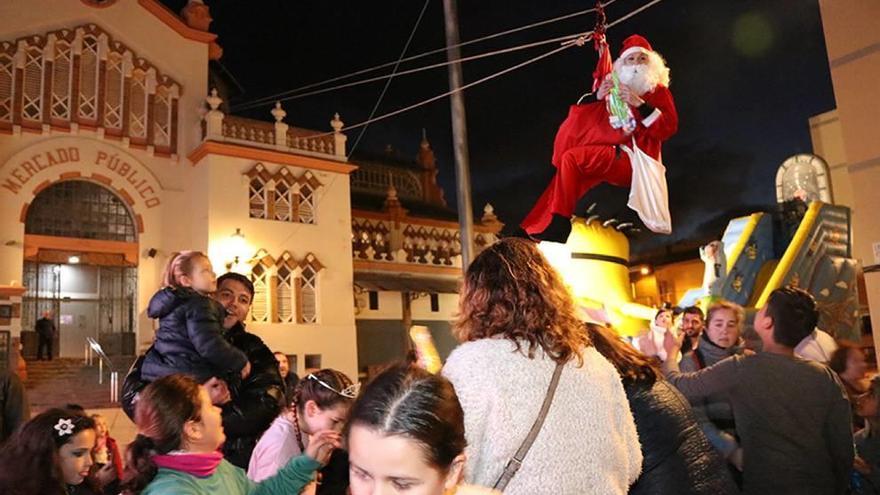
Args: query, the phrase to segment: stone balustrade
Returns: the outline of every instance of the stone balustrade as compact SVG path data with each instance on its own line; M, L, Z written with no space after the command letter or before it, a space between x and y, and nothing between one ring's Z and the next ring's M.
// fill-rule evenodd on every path
M355 261L414 264L441 267L461 267L462 259L459 227L457 223L416 217L390 218L382 218L386 214L373 212L365 212L354 210L352 216L352 252ZM500 231L503 226L495 217L491 209L491 205L487 205L481 223L474 225L474 245L477 253L498 240Z
M204 139L233 143L285 152L310 155L342 161L346 161L346 136L341 131L344 124L337 113L330 123L333 130L324 133L290 126L282 121L287 114L278 102L270 113L276 119L273 123L224 114L219 108L222 101L215 89L205 100L211 109L205 114Z

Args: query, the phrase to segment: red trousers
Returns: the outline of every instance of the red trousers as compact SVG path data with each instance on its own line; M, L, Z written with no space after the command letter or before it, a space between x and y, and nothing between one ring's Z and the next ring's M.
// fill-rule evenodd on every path
M553 213L570 218L579 199L590 189L603 182L622 187L630 186L632 171L628 156L624 154L616 157L616 145L629 142L631 138L619 130L611 128L605 101L571 106L567 117L560 126L555 138L552 162L557 169L556 175L530 212L520 225L529 234L540 234L551 224Z
M573 213L578 200L592 188L603 182L622 187L627 187L631 184L632 170L628 155L623 154L616 156L615 145L588 145L569 149L562 154L559 161L556 174L531 211L521 223L521 227L529 234L537 234L543 232L551 222L553 213L569 218Z

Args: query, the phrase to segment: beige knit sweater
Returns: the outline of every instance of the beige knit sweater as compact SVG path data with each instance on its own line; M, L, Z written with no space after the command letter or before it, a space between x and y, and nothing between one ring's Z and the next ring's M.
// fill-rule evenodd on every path
M583 350L584 364L580 367L573 361L565 366L550 410L541 431L518 472L505 491L505 495L541 495L625 494L640 473L642 458L634 421L618 374L611 364L592 348ZM449 357L442 372L454 385L464 411L467 446L466 479L468 483L491 487L526 436L540 410L555 364L538 349L533 360L518 352L510 340L484 339L460 345Z

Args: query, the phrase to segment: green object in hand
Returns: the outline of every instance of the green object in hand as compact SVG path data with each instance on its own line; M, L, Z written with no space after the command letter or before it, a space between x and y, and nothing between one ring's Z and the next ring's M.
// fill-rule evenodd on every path
M628 105L623 101L620 95L620 84L619 79L616 73L612 72L611 74L613 85L607 98L607 106L610 116L610 123L613 128L622 128L627 132L632 132L635 128L635 120Z

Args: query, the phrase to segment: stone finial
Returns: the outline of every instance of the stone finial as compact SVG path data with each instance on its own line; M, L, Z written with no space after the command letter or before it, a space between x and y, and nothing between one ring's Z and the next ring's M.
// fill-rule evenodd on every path
M208 31L212 19L210 15L210 11L208 6L204 4L203 0L189 0L188 4L181 10L181 15L189 27L202 31Z
M274 108L270 111L271 115L275 118L275 121L280 123L286 117L287 113L282 107L280 101L276 101Z
M497 217L494 213L494 208L490 203L486 203L483 210L483 215L481 220L483 223L497 221Z
M494 212L494 208L489 202L484 206L483 213L480 224L486 227L489 227L491 232L497 235L505 225L497 217Z
M330 124L333 129L335 133L340 133L344 125L344 123L340 118L340 116L338 112L334 114L334 116L333 120L331 120Z
M422 137L418 154L416 160L421 167L426 170L436 170L436 157L427 138L425 129L423 127L422 132ZM435 177L430 178L435 182Z
M219 107L223 100L219 97L218 92L216 88L212 88L210 95L204 100L209 104L211 111L216 111Z

